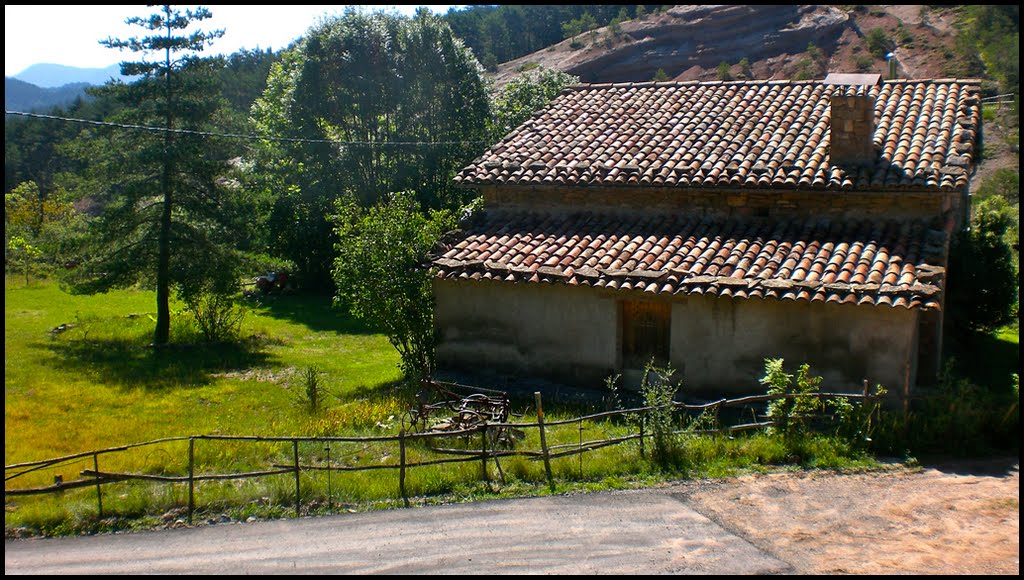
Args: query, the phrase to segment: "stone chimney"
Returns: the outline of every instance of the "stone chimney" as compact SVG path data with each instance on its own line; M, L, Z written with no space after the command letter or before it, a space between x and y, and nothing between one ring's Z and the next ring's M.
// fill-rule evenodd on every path
M833 74L828 75L824 82L834 86L830 95L831 116L830 133L830 152L832 165L849 167L874 165L878 157L873 144L873 138L875 129L874 110L875 99L869 93L869 87L880 83L880 75Z

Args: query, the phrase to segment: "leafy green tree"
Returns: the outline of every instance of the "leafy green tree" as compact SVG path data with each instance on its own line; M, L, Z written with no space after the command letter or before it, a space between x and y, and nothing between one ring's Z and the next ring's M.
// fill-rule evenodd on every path
M139 60L121 62L121 74L138 79L132 83L112 82L97 90L97 94L117 102L121 108L108 119L119 123L160 127L159 131L142 131L119 128L96 128L83 132L73 148L80 158L89 160L88 173L81 183L83 194L92 196L103 209L101 217L95 220L82 250L82 265L69 281L76 292L95 293L142 282L156 286L157 310L154 344L169 342L171 292L177 290L188 301L209 292L225 294L237 287L239 256L230 241L240 229L231 220L233 205L231 191L219 182L231 169L216 142L193 131L210 130L223 104L217 82L221 60L196 56L224 31L188 30L194 24L212 16L206 7L182 11L163 4L151 16L130 18L126 21L145 30L141 36L101 41L104 46L139 54Z
M547 105L568 86L579 82L579 78L560 71L550 69L536 68L518 76L507 83L495 94L492 107L493 115L489 125L490 140L496 142L524 122L536 111Z
M61 195L44 196L39 186L34 181L29 181L20 184L9 193L5 194L5 232L25 232L34 237L39 237L47 225L51 223L68 220L74 212L72 205L60 199Z
M42 270L43 276L55 266L64 261L66 245L83 223L83 217L76 212L66 193L59 187L49 195L43 195L36 182L29 181L21 184L5 195L5 246L10 253L8 263L20 261L23 265L27 283L30 266Z
M334 274L339 302L346 305L355 316L382 330L400 354L402 368L408 378L422 378L430 376L434 369L435 332L433 322L433 301L431 267L428 254L438 243L442 236L456 226L455 213L445 210L433 210L424 216L413 193L396 193L387 196L377 205L367 209L361 208L351 197L339 201L335 218L338 233L337 258L334 263Z
M815 396L820 392L821 377L811 376L809 364L805 363L798 368L795 386L793 382L794 376L784 371L784 359L765 359L765 375L760 378L760 383L766 386L768 395L782 395L783 397L769 402L766 415L774 422L773 430L789 440L806 432L808 416L822 409L821 400Z
M297 264L308 286L328 285L335 236L326 217L336 198L351 197L367 208L394 191L416 191L420 205L426 208L458 208L469 194L453 187L452 176L486 148L489 108L488 83L478 62L442 19L422 9L412 19L389 13L361 13L351 9L310 29L303 41L272 67L265 95L254 104L253 113L259 132L297 139L291 142L274 142L260 148L255 157L255 173L265 180L262 186L275 197L267 229L275 233L272 249Z
M981 201L975 209L971 228L954 239L950 253L948 310L950 322L956 330L987 330L995 328L1010 321L1013 306L1017 302L1019 279L1014 264L1012 251L1005 238L1007 233L1020 220L1004 197L992 196Z
M17 262L21 261L26 286L29 285L31 263L41 254L41 251L22 236L18 235L14 235L9 238L6 245L11 254L12 261Z
M962 5L958 11L956 47L961 63L954 72L968 76L980 76L987 73L1000 82L1000 92L1019 93L1019 5L984 5Z

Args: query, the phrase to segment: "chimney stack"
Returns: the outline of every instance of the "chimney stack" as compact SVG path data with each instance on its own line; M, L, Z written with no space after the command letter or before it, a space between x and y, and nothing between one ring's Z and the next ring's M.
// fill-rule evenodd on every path
M875 129L874 114L875 99L869 93L868 88L880 83L881 75L845 74L832 73L824 80L825 84L835 85L830 96L831 116L830 133L830 152L832 165L845 167L868 166L874 165L878 157L874 148L873 139Z

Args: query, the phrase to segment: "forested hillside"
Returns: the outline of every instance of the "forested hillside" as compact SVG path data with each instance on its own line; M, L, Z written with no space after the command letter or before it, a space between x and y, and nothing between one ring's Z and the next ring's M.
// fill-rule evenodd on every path
M44 88L10 77L5 77L5 109L19 111L30 111L48 109L56 106L67 107L77 99L85 96L89 83L73 83L55 88Z

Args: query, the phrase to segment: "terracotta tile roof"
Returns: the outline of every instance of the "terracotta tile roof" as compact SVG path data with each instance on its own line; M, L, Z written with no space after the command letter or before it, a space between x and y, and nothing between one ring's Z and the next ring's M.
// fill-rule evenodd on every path
M976 81L940 79L925 81L887 81L871 87L841 87L817 81L767 81L692 83L638 83L579 85L569 89L459 173L455 180L466 187L495 184L540 185L623 185L685 187L776 188L843 190L864 188L948 190L966 185L976 156L980 129L979 89ZM829 159L831 94L874 96L876 164L865 168L833 167Z
M639 291L664 295L706 294L733 297L899 306L910 308L939 308L945 233L923 221L871 220L833 221L811 217L776 221L761 219L733 219L678 215L575 213L545 213L509 210L483 211L434 261L438 278L453 280L487 280L528 283L553 283Z

